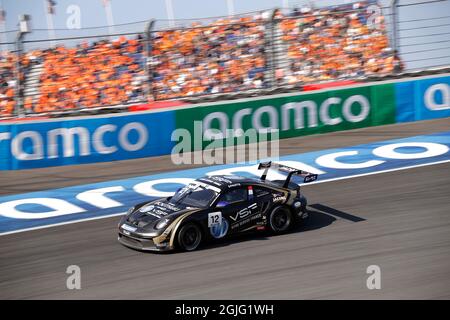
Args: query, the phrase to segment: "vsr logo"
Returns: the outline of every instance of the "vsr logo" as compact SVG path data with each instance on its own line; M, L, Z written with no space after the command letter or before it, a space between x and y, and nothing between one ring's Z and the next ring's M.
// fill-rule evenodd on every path
M236 213L236 215L232 216L230 216L231 219L236 222L238 219L242 219L248 216L253 212L251 211L257 207L257 206L256 202L248 207L243 209Z

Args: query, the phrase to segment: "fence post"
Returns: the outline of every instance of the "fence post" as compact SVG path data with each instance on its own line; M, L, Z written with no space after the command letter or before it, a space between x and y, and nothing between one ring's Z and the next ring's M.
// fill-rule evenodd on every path
M147 103L151 95L154 101L156 97L153 90L153 73L149 64L149 59L151 55L152 46L152 42L151 33L155 23L155 20L151 19L146 25L144 36L144 45L145 59L144 68L147 79L146 84L144 88L144 92Z
M271 14L270 18L267 23L268 29L268 35L265 42L265 47L266 65L271 69L267 71L271 78L269 84L270 88L274 87L276 83L276 71L275 64L276 66L275 49L275 23L276 23L275 19L276 13L278 9L274 9ZM270 49L270 55L268 54Z
M16 64L16 80L15 101L16 103L14 112L17 117L22 117L23 107L23 96L22 81L21 77L22 73L22 63L21 65L22 48L23 44L22 41L25 33L19 30L17 33L16 40L15 42L17 59Z
M22 79L21 78L22 72L22 68L21 59L23 48L23 38L27 33L31 32L30 20L31 18L30 16L25 14L26 15L19 15L19 30L18 30L15 43L16 47L17 60L16 61L16 81L15 100L16 104L14 112L17 117L23 117L23 107L24 103Z
M392 24L392 35L393 47L398 53L399 47L398 26L398 14L397 10L398 0L392 0L391 3Z

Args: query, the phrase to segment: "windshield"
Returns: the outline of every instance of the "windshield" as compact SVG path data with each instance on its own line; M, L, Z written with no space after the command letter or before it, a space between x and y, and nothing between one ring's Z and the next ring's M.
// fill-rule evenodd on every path
M205 185L196 184L192 183L184 187L175 193L175 194L169 201L170 203L175 204L183 204L189 206L202 207L206 207L217 197L218 193Z

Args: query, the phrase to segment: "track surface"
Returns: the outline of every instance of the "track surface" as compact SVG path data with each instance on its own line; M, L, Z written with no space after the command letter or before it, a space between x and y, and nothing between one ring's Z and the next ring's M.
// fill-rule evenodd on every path
M247 236L205 247L199 251L190 253L158 254L141 253L121 246L116 242L117 217L4 236L0 237L0 299L22 298L29 299L121 298L126 299L265 299L342 298L367 299L431 298L450 299L450 163L438 165L314 185L304 188L311 206L312 219L309 226L281 236ZM133 176L174 169L164 157L156 159L142 159L118 163L0 173L1 194L8 194L32 191ZM280 143L282 155L371 142L448 130L450 119L381 127L286 140ZM82 290L66 290L66 267L73 264L81 266ZM366 286L366 267L374 264L381 267L381 290L368 290Z

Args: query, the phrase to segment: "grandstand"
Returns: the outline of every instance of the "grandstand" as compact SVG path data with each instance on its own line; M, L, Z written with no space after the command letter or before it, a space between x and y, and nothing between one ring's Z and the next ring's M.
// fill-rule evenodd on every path
M25 84L23 112L28 115L129 104L157 100L179 99L224 93L234 93L290 85L298 88L302 85L330 81L357 79L373 75L387 75L401 72L404 67L396 51L390 47L385 18L381 15L377 16L375 23L369 20L368 5L374 5L374 1L362 1L354 3L322 8L305 7L287 11L277 10L250 15L222 18L204 25L197 23L181 28L153 30L147 44L143 35L131 38L123 36L114 40L105 39L91 43L84 41L73 47L57 46L52 48L27 52L19 59L22 66L21 81ZM9 117L14 115L16 103L16 54L4 51L0 57L0 117ZM145 50L146 44L151 50Z
M291 18L281 20L279 26L281 30L283 43L286 47L286 55L289 67L279 70L277 81L283 83L305 83L341 79L350 79L375 74L389 74L395 71L400 72L403 68L398 57L390 47L383 16L377 16L376 27L368 24L369 14L365 4L356 3L352 5L345 5L337 7L312 10L305 8L301 11L293 12Z

